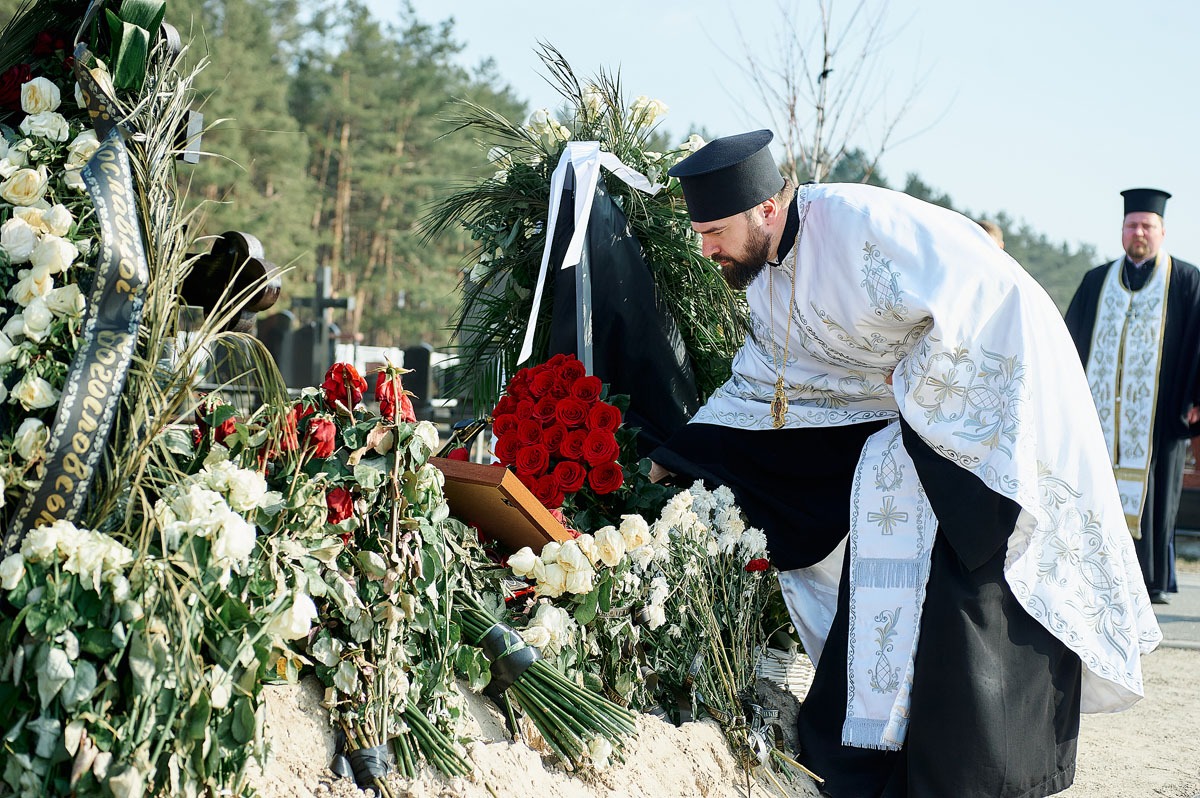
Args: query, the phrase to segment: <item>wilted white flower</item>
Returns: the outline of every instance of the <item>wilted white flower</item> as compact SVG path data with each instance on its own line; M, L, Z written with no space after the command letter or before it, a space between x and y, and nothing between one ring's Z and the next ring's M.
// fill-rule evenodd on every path
M16 171L0 185L0 197L14 205L25 206L32 205L42 199L48 184L48 174L44 165L34 169L23 168Z
M590 533L582 533L575 541L579 548L587 558L590 564L594 566L598 560L598 554L595 539Z
M649 545L643 545L629 552L628 555L637 569L644 571L651 564L655 557L655 550L653 546Z
M588 118L595 118L600 114L604 106L604 98L603 94L595 84L588 84L584 89L581 96L582 102L582 106L585 111Z
M66 120L60 113L50 111L28 115L21 121L19 128L24 135L41 137L51 141L60 142L65 141L69 138L70 132L69 125Z
M687 140L680 148L690 153L694 153L706 145L706 141L698 134L690 134Z
M576 624L568 612L549 603L541 602L528 627L522 631L522 637L532 645L536 645L546 653L553 654L570 644ZM529 630L534 630L534 638L543 641L537 644L530 641Z
M143 798L145 791L145 778L136 767L130 766L117 775L108 779L106 785L115 798Z
M613 750L611 744L602 735L595 735L588 742L588 756L594 769L598 771L604 770L609 764Z
M658 629L666 623L665 607L660 604L651 604L645 608L646 618L646 625L648 629L653 630Z
M100 143L94 130L89 128L78 134L75 138L66 148L67 159L65 168L72 169L78 169L87 163L99 147Z
M527 645L533 646L543 652L550 653L552 638L549 630L544 627L537 625L530 625L521 631L521 635Z
M579 571L592 571L592 565L575 540L568 540L560 546L556 560L568 573Z
M10 591L16 588L25 573L25 558L18 552L14 552L6 557L0 564L0 588Z
M36 297L44 297L54 289L54 279L46 269L22 269L18 271L18 280L9 290L7 297L25 307ZM18 334L24 330L22 330L12 334Z
M213 544L212 556L219 561L228 560L240 566L246 563L254 549L256 535L255 528L241 516L231 511L227 510L221 514L220 531Z
M533 572L539 560L530 547L527 546L520 549L508 558L508 566L518 578L528 578Z
M31 373L27 372L12 390L8 401L20 404L27 410L43 409L55 405L59 400L60 392L44 379Z
M43 77L37 77L23 84L20 90L22 110L27 114L36 114L56 110L61 102L61 93L58 87L51 81Z
M436 426L427 420L418 422L414 430L414 435L426 445L430 452L437 452L439 449L439 435Z
M238 469L238 479L229 485L227 494L230 506L238 512L245 512L257 508L264 499L268 492L265 477L260 473L247 469Z
M57 551L59 535L77 533L76 528L70 522L60 521L53 524L37 527L29 532L22 541L20 552L28 561L37 562L48 562L57 560Z
M616 567L625 555L625 541L620 532L612 526L606 526L594 534L598 559L609 567Z
M14 447L18 453L24 460L28 461L43 453L44 448L49 438L49 430L43 422L35 418L26 418L18 428L13 440Z
M65 271L74 261L78 255L78 250L71 242L56 235L45 234L34 248L30 256L30 262L35 269L44 269L51 274L56 274Z
M488 152L487 157L489 162L496 165L499 168L508 169L512 164L512 159L509 150L499 146L491 148Z
M311 598L306 593L296 593L288 610L271 620L266 627L267 633L285 640L295 640L304 638L308 635L317 616L317 609Z
M31 254L37 243L37 231L23 219L15 216L0 225L0 247L7 256L11 264L19 264L28 261Z

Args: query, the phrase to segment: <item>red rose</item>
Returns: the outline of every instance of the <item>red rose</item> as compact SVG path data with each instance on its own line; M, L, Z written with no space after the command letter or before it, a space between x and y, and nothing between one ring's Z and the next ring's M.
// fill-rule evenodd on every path
M335 524L353 516L353 496L345 487L338 486L327 492L326 500L328 509L327 518L328 523Z
M587 476L587 470L577 462L569 460L559 461L552 472L562 490L566 493L574 493L582 487Z
M535 405L533 418L543 424L546 424L554 421L556 417L557 407L559 400L550 395L546 395L539 399Z
M193 446L197 448L200 446L204 438L204 433L200 427L197 426L192 429L192 438Z
M231 412L232 408L227 403L220 400L206 400L200 403L195 413L195 422L202 438L212 431L213 439L216 443L223 443L227 437L236 431L236 416ZM213 426L217 418L221 418L220 422Z
M560 378L556 378L549 394L556 399L561 399L571 395L571 384Z
M577 359L571 356L562 363L558 370L559 377L568 383L572 383L586 375L586 370L581 362Z
M503 465L508 465L513 463L522 446L518 436L514 434L498 437L495 447L495 456Z
M565 458L576 460L583 459L584 446L588 433L584 429L570 430L563 440L559 448L560 454Z
M517 437L520 442L527 445L534 444L542 443L542 428L541 424L534 420L525 420L519 422L517 430Z
M505 394L498 401L491 414L495 418L514 413L517 405L517 400L510 395Z
M569 359L573 359L575 356L562 353L558 353L551 357L544 365L547 368L552 369L556 369Z
M380 408L380 415L397 423L416 423L415 412L408 392L403 389L399 373L391 374L385 369L378 373L375 388L375 395Z
M593 469L588 475L587 482L594 492L600 495L611 493L620 488L623 483L623 472L620 465L614 462L607 462Z
M551 390L557 378L553 371L542 371L534 376L530 383L530 391L532 395L539 398L547 395Z
M44 30L37 34L31 51L33 55L40 57L50 55L58 51L70 51L70 39L62 32L54 30Z
M360 403L367 389L367 383L351 363L334 363L326 373L325 380L321 385L326 403L332 408L340 404L348 409L352 409Z
M586 435L583 448L583 458L593 467L616 460L619 453L619 446L613 433L602 430L593 430Z
M507 393L518 400L529 398L531 395L529 386L523 372L519 372L510 382L507 388Z
M515 414L511 413L509 414L495 416L493 420L493 431L496 436L499 437L517 432L520 422Z
M518 402L515 413L518 419L523 420L534 418L534 412L535 404L533 400L529 399L523 399Z
M573 397L567 397L557 403L556 416L559 422L570 428L582 427L588 418L588 405Z
M621 412L613 405L603 402L599 402L590 408L587 421L587 427L592 430L601 430L611 432L615 432L621 423Z
M337 428L334 422L327 416L317 416L309 421L306 440L307 446L314 456L321 459L328 459L334 452L337 445Z
M552 453L558 452L567 434L568 430L560 424L555 424L545 428L541 431L541 441L547 448Z
M536 479L531 489L536 498L547 508L552 509L560 507L564 500L564 494L556 478L551 474L547 474Z
M571 395L584 402L590 404L598 399L602 390L603 384L599 378L595 376L584 376L573 383L571 387Z
M544 474L549 464L549 452L543 444L524 445L516 455L514 462L515 469L519 475L530 475L539 476Z
M31 78L31 67L27 64L20 63L11 67L0 76L0 109L15 111L21 111L21 86Z
M771 566L768 560L764 558L753 558L744 567L745 572L764 572Z
M447 459L458 461L468 461L469 457L468 450L464 447L459 447L450 451L447 455Z

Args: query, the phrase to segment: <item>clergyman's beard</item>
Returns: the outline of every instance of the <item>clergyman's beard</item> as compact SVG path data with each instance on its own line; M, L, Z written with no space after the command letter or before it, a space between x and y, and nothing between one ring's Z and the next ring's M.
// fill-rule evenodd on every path
M729 286L734 290L740 291L746 289L761 272L765 266L770 250L770 237L761 226L752 226L749 230L746 245L742 254L737 258L723 256L715 259L721 267L723 276Z

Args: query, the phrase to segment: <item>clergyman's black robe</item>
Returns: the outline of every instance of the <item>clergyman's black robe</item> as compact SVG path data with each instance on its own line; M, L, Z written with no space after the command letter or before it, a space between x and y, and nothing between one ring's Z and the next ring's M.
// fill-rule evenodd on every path
M1200 425L1189 426L1185 419L1190 406L1200 403L1200 270L1191 264L1173 258L1169 284L1157 399L1152 437L1152 455L1146 502L1141 521L1141 539L1134 542L1148 592L1155 594L1177 591L1174 562L1174 541L1176 518L1182 490L1182 476L1187 454L1187 439L1200 434ZM1089 359L1100 294L1111 263L1092 268L1084 277L1064 318L1086 369ZM1126 258L1123 271L1124 284L1136 290L1145 284L1147 275L1132 274L1132 265Z

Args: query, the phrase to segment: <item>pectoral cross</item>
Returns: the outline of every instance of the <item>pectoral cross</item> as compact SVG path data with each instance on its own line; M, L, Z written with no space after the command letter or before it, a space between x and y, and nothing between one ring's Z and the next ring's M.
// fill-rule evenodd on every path
M773 428L778 429L783 427L785 423L785 419L788 407L788 402L784 385L784 376L779 374L775 383L775 388L774 397L771 404L771 412L773 419Z

